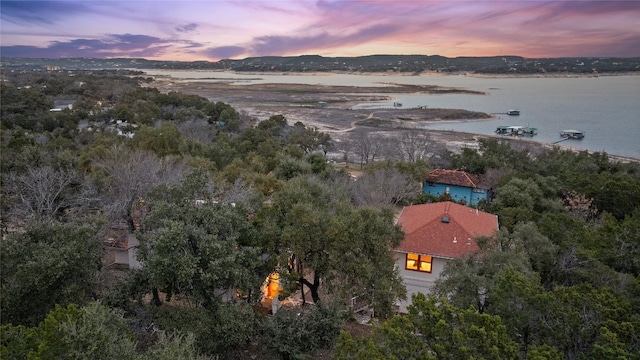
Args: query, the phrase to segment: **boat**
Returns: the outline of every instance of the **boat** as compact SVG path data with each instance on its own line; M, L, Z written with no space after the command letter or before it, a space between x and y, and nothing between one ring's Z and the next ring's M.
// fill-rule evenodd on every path
M568 130L564 130L560 132L560 134L561 138L566 139L580 139L584 138L585 134L583 131L570 129Z
M509 110L508 110L506 114L512 116L516 116L520 115L520 111L519 110L511 109Z

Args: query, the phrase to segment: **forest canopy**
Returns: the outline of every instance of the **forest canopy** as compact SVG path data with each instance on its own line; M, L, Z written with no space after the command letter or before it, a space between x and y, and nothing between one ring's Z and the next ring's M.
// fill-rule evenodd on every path
M230 105L191 94L158 91L141 75L115 71L2 72L0 95L2 175L0 262L1 358L236 358L248 352L265 359L313 358L328 350L336 359L429 358L538 359L640 358L640 165L610 160L606 153L575 152L558 148L545 150L513 147L509 143L493 139L481 140L477 150L467 148L455 154L435 143L427 133L401 133L387 140L373 133L357 132L341 144L316 129L275 114L265 119L252 119ZM499 217L500 230L494 237L478 239L480 251L449 262L431 294L415 296L408 315L394 315L396 301L405 297L405 287L394 263L393 249L405 236L393 220L404 205L451 200L422 193L421 184L428 170L441 165L482 175L492 188L493 198L478 207ZM356 313L346 305L356 298L375 310L377 325L368 325L362 333L344 331L354 328ZM277 308L261 306L267 279L279 278L277 302L307 292L299 304ZM114 253L136 247L138 255L126 266L118 265ZM359 161L338 166L326 158L331 151ZM344 168L348 166L359 169L357 180Z

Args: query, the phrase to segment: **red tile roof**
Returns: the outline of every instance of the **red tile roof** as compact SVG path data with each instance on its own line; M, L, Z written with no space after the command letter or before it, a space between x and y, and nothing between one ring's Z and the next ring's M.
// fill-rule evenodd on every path
M430 182L454 185L475 188L479 187L481 177L475 174L471 174L461 170L455 170L435 169L430 172L426 177L425 181Z
M436 203L410 206L405 207L399 217L398 222L405 233L405 238L395 251L430 255L435 257L456 258L479 249L475 238L483 236L492 236L498 229L498 221L497 216L452 202L440 202ZM443 217L448 219L448 224L442 221Z

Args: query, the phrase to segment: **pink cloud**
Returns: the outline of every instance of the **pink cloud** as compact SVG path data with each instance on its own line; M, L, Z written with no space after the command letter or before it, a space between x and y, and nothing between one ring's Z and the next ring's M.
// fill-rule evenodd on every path
M88 53L84 41L92 41L96 56L103 54L129 55L128 51L164 59L189 57L200 60L267 55L329 54L333 56L369 55L368 51L383 53L438 54L446 56L463 56L508 54L528 57L549 56L640 56L640 1L422 1L370 0L230 1L133 1L48 1L3 1L0 9L2 17L2 54L25 52L31 54ZM154 41L145 47L128 48L121 43L122 38L142 42L146 37ZM133 39L129 34L136 34L140 39Z

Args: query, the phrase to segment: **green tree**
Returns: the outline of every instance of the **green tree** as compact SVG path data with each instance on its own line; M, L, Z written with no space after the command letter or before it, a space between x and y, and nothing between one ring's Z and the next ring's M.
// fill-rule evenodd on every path
M275 174L277 178L284 180L288 180L297 176L306 175L311 173L312 167L310 163L301 159L296 159L285 155L280 157L280 162L275 170Z
M593 346L588 356L593 359L600 359L623 360L629 359L629 354L624 343L619 340L617 334L616 334L605 327L601 327L599 338Z
M549 345L543 344L541 345L534 345L529 348L526 354L526 359L531 360L562 360L563 358L562 354L556 349Z
M471 254L450 261L446 264L441 276L437 279L433 291L438 296L448 298L454 305L460 308L475 307L479 312L483 312L490 307L497 281L500 275L508 269L515 269L520 273L531 274L531 269L528 256L525 251L522 239L514 237L506 230L501 230L497 235L487 238L477 239L480 250L476 253Z
M177 155L181 154L181 148L183 141L181 134L175 125L167 122L161 124L158 128L153 128L146 126L142 126L136 133L132 141L134 146L140 149L153 151L157 155L160 157L164 157L168 155Z
M536 336L542 343L550 345L562 352L565 358L573 359L585 356L592 351L613 351L622 347L608 329L601 333L601 328L605 323L620 324L631 317L630 304L617 296L608 289L594 289L589 283L568 287L558 286L549 292L539 296L539 307L535 330ZM599 341L600 349L593 346Z
M300 123L296 123L291 131L288 135L286 142L289 144L293 144L299 146L307 155L319 149L325 152L329 149L331 140L329 134L321 132L314 128L309 128Z
M595 250L598 257L609 266L618 271L631 274L637 277L640 276L640 206L632 214L628 215L621 221L617 221L607 213L603 214L603 225L597 231L597 235L593 237L593 244L589 244L589 248Z
M275 195L273 204L267 212L267 222L276 233L270 236L273 240L273 251L280 256L280 264L287 264L292 255L309 273L297 273L295 268L285 268L283 278L295 278L300 284L309 288L314 302L320 302L319 288L321 281L338 294L348 296L361 295L372 300L375 292L378 304L385 304L381 311L387 311L397 296L402 296L400 278L395 270L391 249L399 243L403 237L401 230L393 223L393 215L391 211L368 208L356 208L343 201L345 197L338 186L326 184L317 179L297 177L289 181L282 190Z
M499 317L479 313L472 309L464 310L454 307L445 300L426 298L424 294L420 293L413 295L408 316L396 316L375 328L371 338L355 339L343 332L336 348L334 359L438 359L517 359L516 344L510 340L506 329Z
M256 293L262 279L264 262L259 259L259 249L251 245L252 228L246 208L240 204L220 202L207 188L208 182L201 177L192 176L179 185L159 187L148 199L149 210L142 224L142 230L139 234L141 244L139 255L152 287L162 290L169 298L174 294L189 295L209 308L214 308L225 295L234 294L237 288L246 293Z
M550 241L550 239L542 234L534 223L530 222L528 223L520 223L516 225L511 235L513 239L517 239L523 246L530 263L532 270L540 275L543 283L547 283L551 281L552 275L555 269L559 251L559 247Z
M523 353L527 354L529 351L529 346L537 341L534 335L539 310L538 297L544 292L536 273L528 276L519 272L512 268L509 268L499 275L495 289L491 293L491 305L489 312L500 317L512 339L519 344Z
M135 344L126 322L122 317L114 311L98 303L92 303L80 308L72 304L65 307L57 305L40 323L37 327L25 329L23 333L28 346L19 348L15 345L20 343L20 339L12 338L5 342L4 337L2 349L4 359L5 351L9 358L27 359L136 359Z
M528 152L525 150L516 150L511 148L509 142L492 139L481 139L479 148L478 150L464 149L461 154L452 156L453 166L474 173L484 174L488 169L497 169L506 168L518 170L526 169L529 163Z
M182 335L178 333L172 335L160 330L153 345L146 351L137 353L133 335L125 319L122 314L99 303L92 303L80 308L72 304L64 307L58 305L35 327L29 328L22 326L3 325L0 329L1 333L0 354L3 359L138 359L158 360L181 359L205 359L199 355L195 344L195 337L190 334Z
M165 332L160 332L158 342L143 354L142 359L151 360L203 360L208 359L204 356L200 355L195 340L195 336L189 332L185 335L179 334L170 335Z
M154 320L160 328L172 334L186 334L192 338L194 350L203 354L222 356L226 356L246 344L254 333L255 315L252 308L245 304L226 303L213 310L200 307L183 306L179 307L161 307L154 310Z
M242 122L238 113L231 105L219 101L214 103L210 102L204 108L204 113L209 116L209 123L218 125L222 129L228 132L236 132L240 129Z
M136 124L140 124L151 125L155 123L155 121L160 120L163 112L156 104L151 101L139 100L135 102L133 109L134 114L134 120Z
M536 220L536 207L544 195L533 179L527 179L513 178L506 184L498 188L496 197L491 204L491 208L498 216L500 220L501 226L511 229L519 222L524 222Z
M315 350L330 348L335 342L344 321L343 305L332 302L302 309L290 308L282 308L272 317L266 319L264 324L265 342L264 346L274 355L286 360L293 359L304 359Z
M280 136L288 124L286 119L283 115L280 114L276 115L272 115L269 119L259 122L256 127L257 129L266 131L272 136Z
M399 245L404 236L402 232L393 222L393 212L387 208L381 210L365 207L340 206L332 217L327 234L331 241L331 247L324 250L329 252L328 263L330 271L324 278L330 291L335 294L341 294L345 297L356 295L360 298L370 302L377 316L385 318L391 314L391 310L397 299L406 299L406 290L395 264L395 260L391 250Z
M116 120L119 120L129 122L133 122L135 118L135 112L127 105L122 103L118 103L115 107L114 110L114 116Z
M0 303L2 307L2 323L32 325L36 324L57 304L66 305L71 303L84 304L91 296L96 287L97 273L101 266L102 245L94 229L88 226L73 224L43 223L34 223L27 226L24 231L11 233L0 242L2 260L0 264Z

